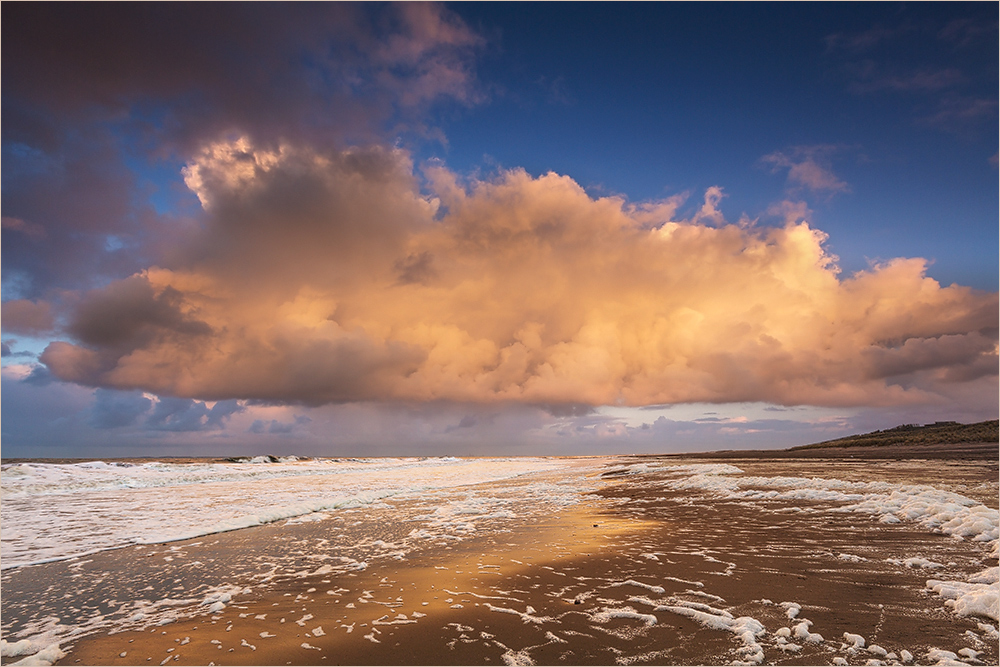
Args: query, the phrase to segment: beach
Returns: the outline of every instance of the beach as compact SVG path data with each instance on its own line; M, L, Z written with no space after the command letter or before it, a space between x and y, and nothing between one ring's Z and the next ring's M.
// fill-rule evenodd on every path
M59 665L547 664L935 664L942 660L971 664L997 663L997 460L989 459L853 459L849 457L804 459L637 457L402 461L396 466L374 460L343 462L362 478L435 477L418 492L381 484L381 492L323 509L184 539L128 545L2 571L4 664L50 658ZM235 482L251 493L284 478L275 472L273 478ZM329 483L331 478L306 474L300 482ZM468 477L465 484L448 484L448 472ZM140 496L142 489L94 492ZM298 461L270 464L294 472ZM9 502L3 508L4 529L10 521Z
M210 2L0 2L4 30L0 314L0 667L315 665L782 665L1000 667L1000 258L997 247L1000 86L997 56L1000 4L983 2Z

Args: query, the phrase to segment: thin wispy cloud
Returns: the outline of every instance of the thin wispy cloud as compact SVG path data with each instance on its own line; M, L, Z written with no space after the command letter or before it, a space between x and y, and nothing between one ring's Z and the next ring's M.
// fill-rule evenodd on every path
M918 126L929 127L972 137L980 131L984 120L996 115L996 100L979 93L995 87L996 72L983 78L982 71L969 56L970 50L991 36L996 41L997 22L986 23L966 18L958 18L944 23L932 21L921 23L903 22L896 26L877 26L860 32L832 34L826 37L827 55L840 70L849 92L864 96L904 96L911 108L911 121Z
M991 39L995 41L998 28L997 22L987 23L966 18L960 18L949 21L938 33L938 38L945 41L950 42L961 48L968 47L982 40L987 40Z
M938 128L957 133L962 133L973 126L996 119L998 110L998 100L963 96L956 96L941 100L934 111L918 118L916 122L922 125Z
M893 72L882 70L873 62L868 61L858 66L857 71L858 80L849 84L849 90L856 93L870 93L880 91L923 93L931 93L957 87L966 82L968 78L958 68L927 68L902 72Z
M852 54L862 54L873 50L903 35L913 32L915 27L909 24L890 26L877 25L862 31L852 32L840 32L827 35L824 40L828 53L835 52L846 52Z
M2 219L2 229L16 232L36 241L44 239L47 235L44 228L40 225L25 221L19 218L4 216Z
M831 195L837 193L846 193L851 191L850 186L834 174L831 164L831 157L841 149L835 146L825 145L816 145L812 146L797 146L784 151L777 151L762 157L761 162L766 165L770 165L774 174L787 169L787 182L792 189L804 189L812 192Z

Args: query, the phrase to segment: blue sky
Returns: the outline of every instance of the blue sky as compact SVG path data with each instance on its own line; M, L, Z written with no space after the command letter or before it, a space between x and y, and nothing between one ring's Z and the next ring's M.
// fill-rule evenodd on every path
M795 445L903 423L997 417L997 5L989 3L537 3L80 6L6 3L3 55L3 442L7 456L284 453L326 455L640 452Z
M721 208L735 219L744 212L755 218L784 195L787 171L761 159L799 147L825 146L827 167L847 185L844 191L802 192L845 272L865 268L869 259L917 255L935 260L931 274L940 280L996 290L998 274L996 172L996 39L986 26L996 23L995 7L984 5L930 3L802 4L641 5L583 4L568 12L554 5L532 4L511 7L487 3L455 7L468 22L500 37L486 49L479 69L490 103L441 115L449 145L439 153L429 146L425 154L438 154L459 171L520 166L535 174L551 170L570 175L594 193L618 192L640 201L720 185L728 195Z

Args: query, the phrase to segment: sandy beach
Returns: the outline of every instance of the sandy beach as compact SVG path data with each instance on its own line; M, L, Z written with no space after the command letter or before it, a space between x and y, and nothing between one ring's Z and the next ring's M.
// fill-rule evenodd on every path
M240 665L780 665L1000 667L1000 266L998 2L1 2L4 29L0 332L0 667Z
M78 558L3 570L3 630L8 649L23 636L59 637L60 665L553 664L832 664L901 663L933 664L949 654L969 665L997 663L996 618L957 614L928 580L965 583L991 564L988 542L957 538L913 521L887 522L871 512L843 511L844 499L831 490L906 483L961 493L970 507L997 510L997 461L775 460L628 459L581 459L576 469L481 484L434 497L387 499L373 505L310 514L265 525L176 542L125 547ZM465 510L475 524L450 523L447 531L421 534L440 521L439 506L459 499L506 498L503 511ZM526 490L570 485L579 474L580 500L556 509ZM739 498L710 489L712 479L748 479Z

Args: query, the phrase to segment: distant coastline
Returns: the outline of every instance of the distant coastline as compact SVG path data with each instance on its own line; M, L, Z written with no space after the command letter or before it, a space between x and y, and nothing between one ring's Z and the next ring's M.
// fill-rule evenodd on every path
M890 429L873 431L865 434L855 435L818 443L789 448L791 451L836 447L870 446L879 447L895 445L917 446L927 444L934 445L997 442L1000 419L969 424L963 424L956 422L937 422L926 425L905 424Z
M1000 419L968 424L953 422L937 422L925 425L906 424L888 429L847 436L837 439L782 449L748 449L656 454L608 454L607 456L654 458L694 458L703 459L726 458L762 459L771 458L853 458L894 459L903 458L1000 460ZM141 463L156 461L167 461L171 463L246 463L250 460L219 456L194 457L184 456L135 456L129 457L48 458L40 457L0 458L5 465L36 461L60 464L71 464L99 460ZM313 459L359 458L331 456L327 457L299 457L304 460ZM435 458L422 456L402 456L393 458ZM581 458L603 455L580 455ZM273 463L280 458L271 456ZM461 458L483 458L462 456L457 455ZM579 458L571 455L564 458Z
M699 458L783 458L823 458L898 459L902 458L1000 460L1000 437L998 433L998 419L970 424L963 424L956 422L937 422L923 426L909 424L807 445L771 450L725 450L706 452L662 455L670 457Z

